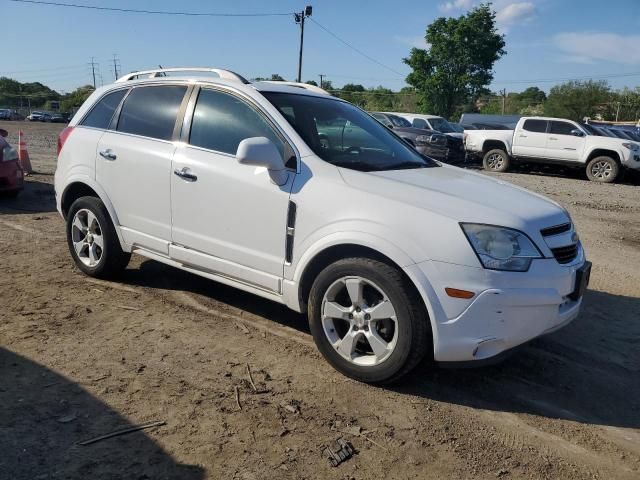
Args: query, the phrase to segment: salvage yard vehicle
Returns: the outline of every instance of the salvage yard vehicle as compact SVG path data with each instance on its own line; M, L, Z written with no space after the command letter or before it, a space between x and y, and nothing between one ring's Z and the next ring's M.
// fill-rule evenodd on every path
M5 143L4 139L0 139L0 197L14 197L18 195L23 188L24 184L24 173L19 161L18 153L15 148ZM7 132L0 128L0 134L4 137Z
M93 92L60 135L55 183L57 209L65 219L68 248L77 267L88 276L111 277L126 267L132 252L286 305L297 312L307 312L314 341L325 358L341 373L364 382L389 383L411 371L425 355L447 365L475 365L497 360L525 342L563 327L578 315L591 270L569 213L555 202L499 180L443 164L421 155L364 111L315 87L264 82L251 83L228 70L183 68L131 73ZM321 130L348 122L359 129L359 145L322 143Z
M625 169L640 170L640 144L613 136L606 137L589 125L558 118L532 117L522 117L517 124L515 130L486 130L466 131L465 136L465 148L470 155L482 156L484 169L499 172L507 171L512 163L530 163L557 164L570 167L585 169L587 177L592 181L607 183L614 182Z
M447 137L442 134L432 130L420 129L413 127L409 121L396 115L379 112L369 112L373 117L384 125L422 154L444 162L454 162L458 160L458 155L452 155L448 147Z

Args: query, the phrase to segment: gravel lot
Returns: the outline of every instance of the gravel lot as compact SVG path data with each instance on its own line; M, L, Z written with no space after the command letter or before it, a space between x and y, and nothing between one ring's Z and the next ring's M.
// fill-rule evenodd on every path
M582 316L565 329L533 342L502 365L482 369L444 370L424 364L395 388L377 388L350 381L331 369L314 349L305 318L264 300L136 256L118 284L90 279L73 267L64 239L64 225L55 210L52 182L55 165L55 141L61 125L2 122L11 133L24 129L36 174L29 178L26 191L14 201L0 198L0 473L6 479L112 478L247 479L275 478L308 479L574 478L637 479L640 475L640 188L637 184L596 185L574 175L509 173L499 177L551 197L569 208L594 266ZM340 436L352 442L359 453L337 468L328 467L320 449ZM76 442L156 419L167 424L83 446Z

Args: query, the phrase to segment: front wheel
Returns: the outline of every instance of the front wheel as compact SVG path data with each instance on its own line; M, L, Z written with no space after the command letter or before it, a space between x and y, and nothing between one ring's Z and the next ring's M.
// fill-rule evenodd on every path
M130 258L130 253L124 252L121 248L114 226L102 201L95 197L81 197L72 204L67 215L67 237L68 245L72 258L79 269L89 276L100 278L110 278L126 268Z
M368 383L390 383L398 379L415 367L431 347L431 329L422 302L414 288L398 269L380 261L366 258L348 258L336 262L328 266L318 275L311 289L308 307L310 326L314 340L319 350L331 365L346 376Z
M621 171L618 163L613 158L605 156L599 156L601 157L596 157L589 161L586 168L586 173L589 180L591 181L603 183L611 183L615 181Z
M510 165L510 160L508 154L504 150L500 149L494 149L489 151L484 155L483 160L483 166L485 170L496 172L503 172L507 171Z

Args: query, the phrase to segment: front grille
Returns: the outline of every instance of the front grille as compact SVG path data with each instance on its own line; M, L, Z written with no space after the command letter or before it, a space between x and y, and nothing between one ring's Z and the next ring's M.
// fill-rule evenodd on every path
M556 248L552 248L551 250L556 260L561 264L566 264L571 262L577 257L578 253L578 243L575 244Z
M542 229L540 232L541 232L542 236L551 236L556 235L567 232L572 229L571 228L571 223L567 223L559 225L558 225Z

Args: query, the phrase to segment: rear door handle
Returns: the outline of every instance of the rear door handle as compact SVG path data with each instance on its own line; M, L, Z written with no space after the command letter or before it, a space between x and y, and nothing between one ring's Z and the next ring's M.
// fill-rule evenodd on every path
M107 150L99 151L99 154L104 158L108 160L116 160L117 157L115 153L110 149L105 149Z
M549 137L549 140L553 140L554 141L559 140L555 137Z
M184 167L181 169L174 169L174 174L188 181L193 182L197 181L197 177L198 178L195 174L191 173L191 171L188 167Z

